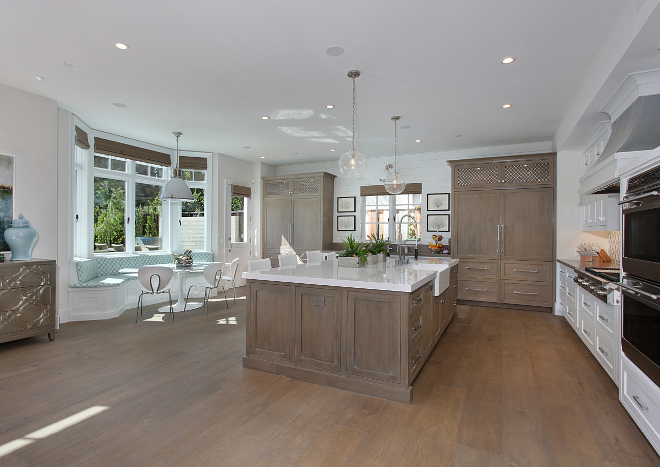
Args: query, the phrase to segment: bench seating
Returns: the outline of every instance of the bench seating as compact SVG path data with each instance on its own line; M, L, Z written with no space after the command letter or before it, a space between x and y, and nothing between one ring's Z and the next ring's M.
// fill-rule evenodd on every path
M72 264L71 276L75 282L69 285L69 316L62 316L61 322L106 319L119 316L125 309L137 306L137 299L142 289L137 279L137 273L125 274L119 273L119 269L130 268L138 268L145 265L162 264L172 263L172 255L168 253L153 253L121 254L116 255L100 256L92 258L75 258ZM186 277L186 288L191 284L201 285L205 284L201 271L190 271ZM213 262L213 252L192 252L193 262ZM178 298L177 278L174 277L170 286L173 300ZM160 303L168 298L163 295L158 296L149 296L150 300L144 304ZM193 288L191 297L202 297L202 293Z

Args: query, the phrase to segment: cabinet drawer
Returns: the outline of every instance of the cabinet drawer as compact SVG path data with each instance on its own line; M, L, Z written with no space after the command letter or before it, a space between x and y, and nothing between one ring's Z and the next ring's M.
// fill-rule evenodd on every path
M484 279L494 279L498 278L499 261L483 261L461 260L458 266L459 279L473 278Z
M410 316L409 327L409 345L411 345L417 338L421 338L423 331L423 324L424 326L421 307L414 313Z
M516 282L503 282L502 293L503 297L502 301L505 303L519 304L523 305L547 307L552 306L552 283Z
M574 301L568 299L566 305L566 316L569 322L574 329L577 330L578 315L577 311L577 307Z
M594 322L594 314L596 310L596 298L589 293L581 289L580 294L579 302L580 312L587 315Z
M37 287L50 285L50 279L51 265L45 264L28 264L24 265L11 265L0 268L0 289L27 288Z
M566 284L566 292L567 298L572 300L577 303L578 297L578 291L577 284L575 284L572 280L568 280Z
M580 317L579 320L580 324L578 332L585 345L589 348L592 353L594 353L595 335L595 327L594 322L584 315L584 313L580 313Z
M595 331L596 336L595 347L595 354L597 359L613 380L615 380L615 348L613 340L608 337L604 334L603 330L596 326Z
M408 358L409 377L408 379L410 385L420 370L424 362L423 357L422 344L422 340L418 339L410 348L408 354Z
M502 279L520 280L546 282L552 281L552 276L553 262L507 262L502 263Z
M623 384L622 394L621 398L624 405L628 409L635 420L647 435L651 435L651 440L655 446L658 441L658 432L660 432L660 409L650 395L652 392L646 389L649 384L644 375L637 375L638 371L633 372L628 370L628 368L624 368L622 386ZM626 367L632 364L628 363Z
M499 297L498 284L497 282L477 281L468 279L458 281L458 291L457 298L463 300L485 301L490 302L497 302Z
M598 324L598 326L602 328L604 333L611 339L614 340L614 328L616 321L616 310L608 305L601 302L602 301L596 301L596 313L595 320Z
M410 304L410 314L411 316L420 311L421 311L424 305L424 298L423 296L424 286L421 287L411 293Z

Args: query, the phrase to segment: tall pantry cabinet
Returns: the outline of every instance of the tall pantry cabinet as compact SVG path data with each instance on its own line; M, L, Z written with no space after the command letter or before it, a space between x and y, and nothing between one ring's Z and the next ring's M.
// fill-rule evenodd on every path
M447 161L452 167L452 256L461 260L458 266L458 300L512 304L548 308L552 307L554 294L555 220L555 153L523 156Z
M263 203L262 234L263 258L271 258L271 264L275 267L279 266L277 254L303 254L307 251L328 249L332 249L333 235L334 189L334 175L324 172L293 175L262 177L263 189Z

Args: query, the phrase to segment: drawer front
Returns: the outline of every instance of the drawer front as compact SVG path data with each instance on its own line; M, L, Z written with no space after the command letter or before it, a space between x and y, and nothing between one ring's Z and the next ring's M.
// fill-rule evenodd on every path
M502 263L502 279L521 280L529 281L548 282L552 282L553 262L507 262Z
M610 339L614 340L615 336L614 332L614 328L616 321L616 310L608 305L600 301L597 301L596 306L596 313L595 320L605 333Z
M640 379L636 372L633 374L624 367L623 378L622 401L637 423L640 424L646 433L651 435L655 443L659 442L658 435L660 431L660 409L644 388L646 387L645 381Z
M47 264L30 264L18 265L10 265L0 268L0 289L26 288L39 287L50 285L50 279L51 265Z
M615 348L613 340L606 336L600 328L596 326L595 331L596 336L595 347L595 353L596 357L611 378L616 381L615 376Z
M409 327L409 346L417 339L422 337L423 331L423 317L422 310L420 309L414 313L410 316Z
M552 306L552 283L518 282L503 282L502 291L502 302L516 304L534 306L548 307Z
M586 317L581 313L579 321L580 321L580 325L578 331L581 338L587 347L594 353L595 335L595 326L593 321Z
M483 301L492 302L497 302L499 298L498 282L477 281L468 279L464 280L458 280L458 293L457 298L463 300Z
M461 260L458 267L459 280L468 278L487 279L498 279L500 262L498 261L485 261Z
M410 385L420 370L424 362L423 357L422 342L421 338L415 342L415 344L410 347L408 355L409 378L408 379Z
M577 307L574 301L568 299L566 305L566 316L569 322L573 328L577 330L578 316Z
M586 314L594 322L594 314L596 311L596 298L589 293L581 289L580 292L579 302L580 312Z
M424 299L423 294L424 288L423 286L411 293L410 303L409 307L411 316L416 313L421 311L424 305Z
M579 297L578 296L578 289L577 284L576 284L570 280L569 280L566 285L566 292L567 298L572 300L576 302L576 304Z

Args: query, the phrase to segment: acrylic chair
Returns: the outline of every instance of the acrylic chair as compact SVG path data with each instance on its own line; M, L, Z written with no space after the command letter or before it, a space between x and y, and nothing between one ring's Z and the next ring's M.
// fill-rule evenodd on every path
M230 272L228 276L222 275L220 280L231 282L233 292L234 302L235 304L236 302L235 279L235 278L238 267L239 259L235 257L230 264ZM228 308L228 305L226 298L226 291L225 294L225 299ZM224 291L224 286L223 289Z
M335 252L331 252L326 254L326 260L335 260L337 259L337 255Z
M268 270L272 269L271 264L271 260L268 258L264 259L256 260L249 260L247 263L248 268L248 272L252 272Z
M278 255L279 267L288 267L297 266L298 264L298 260L297 255L293 254L285 254L283 255Z
M205 291L204 299L204 303L206 311L206 315L208 315L208 302L212 290L217 290L218 287L222 287L225 292L224 286L221 283L222 270L225 265L225 262L213 262L204 267L203 271L203 276L209 285L191 285L188 291L184 307L184 313L186 310L187 304L191 289L194 287L204 287ZM226 292L225 294L225 303L226 301Z
M323 253L319 250L315 251L307 251L306 254L307 259L307 263L319 263L323 261Z
M138 279L145 290L142 290L138 300L136 311L136 324L138 319L138 312L142 316L143 300L144 294L156 295L162 293L167 293L169 298L170 310L173 320L174 314L172 304L171 293L168 287L173 275L173 269L166 266L157 266L151 265L138 268Z

